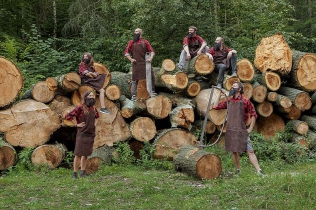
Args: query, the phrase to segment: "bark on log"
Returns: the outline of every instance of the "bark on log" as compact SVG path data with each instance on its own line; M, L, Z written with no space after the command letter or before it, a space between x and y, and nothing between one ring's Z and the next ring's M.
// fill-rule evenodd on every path
M172 103L168 97L162 95L158 95L158 96L151 98L147 99L146 102L147 110L150 115L156 119L162 119L168 116L172 108Z
M294 50L292 51L293 55L293 64L290 78L291 80L291 87L292 87L304 90L304 91L311 92L316 90L316 56L315 54L296 51Z
M40 102L33 100L29 99L20 102L16 104L9 109L4 110L0 112L0 132L4 132L6 141L13 146L19 146L23 147L34 148L41 145L45 143L49 140L50 135L61 126L60 120L58 115L54 112L46 105Z
M58 84L58 88L56 91L58 94L63 95L72 92L76 90L80 87L81 83L81 79L79 75L78 74L74 72L71 72L66 74L60 75L56 77L55 78Z
M251 83L246 83L242 84L244 85L244 91L243 96L249 99L253 98L252 97L253 89L253 87Z
M163 69L159 69L161 70L155 72L155 83L156 87L161 87L166 88L173 92L180 92L186 88L188 84L188 75L184 72L179 71L172 74L170 73L166 73Z
M273 107L271 103L267 101L263 101L263 102L256 105L256 110L258 114L264 117L266 117L270 116L273 112Z
M309 127L307 123L303 121L297 120L290 120L288 123L294 131L298 133L299 134L306 134L309 129Z
M111 80L111 74L108 67L100 63L95 62L94 64L95 70L97 73L101 74L105 74L107 75L104 82L103 88L106 88L109 84Z
M299 110L296 106L293 105L289 106L291 107L285 108L281 106L275 106L276 108L275 110L279 113L283 114L282 115L282 117L286 118L284 119L296 120L300 118L301 116L301 110Z
M181 128L189 129L191 128L191 124L194 120L194 109L189 105L180 105L176 107L169 113L171 125L172 128L178 127Z
M277 95L277 100L274 102L278 105L284 108L285 109L289 108L292 106L292 102L291 99L286 96L284 96L280 94Z
M307 135L310 140L309 145L310 150L311 149L316 149L316 133L314 131L310 130L307 132Z
M114 101L119 99L121 95L120 89L117 85L113 84L109 85L108 85L105 90L105 94L108 99Z
M189 63L189 67L188 69L184 69L184 73L185 72L188 74L202 75L206 75L212 73L214 69L215 65L209 58L208 56L204 54L201 54L191 59Z
M253 90L252 99L257 102L260 103L262 103L265 99L267 95L267 90L266 86L262 85L261 86L258 82L254 82L253 86Z
M137 118L131 122L130 126L130 130L133 138L134 138L139 141L144 142L152 140L155 136L157 132L155 124L153 120L148 117L139 117Z
M134 102L130 100L123 95L122 95L119 100L120 100L121 109L121 113L124 118L129 118L143 111L147 108L145 104L140 102Z
M57 94L51 102L50 101L49 107L50 107L52 111L56 112L59 116L61 116L63 111L64 111L64 109L70 106L71 102L69 98L64 96L58 95Z
M314 105L311 109L311 113L315 115L316 115L316 105Z
M6 142L2 140L1 142L0 140L0 171L3 170L5 170L13 166L14 166L17 161L17 154L15 149L11 145Z
M271 91L276 91L280 88L281 84L281 79L279 75L277 73L273 72L264 72L261 74L256 74L254 77L255 80L260 84L265 86Z
M46 81L41 81L32 86L32 88L28 90L23 94L22 99L33 99L39 102L46 103L52 101L55 96L55 91L50 90L50 89L47 85Z
M199 93L201 89L201 85L196 81L192 79L189 79L187 87L183 90L183 94L189 97L194 97Z
M216 131L216 127L214 123L210 121L207 121L205 129L205 133L208 134L212 134ZM202 130L203 125L204 121L205 120L197 120L193 122L194 125L201 130Z
M55 78L51 77L47 77L49 78L45 78L47 79L45 80L48 87L51 91L56 91L58 88L58 84Z
M158 94L166 97L171 101L173 107L176 107L182 105L189 105L194 108L196 107L196 104L194 100L192 99L186 98L180 95L174 94L172 94L161 92Z
M82 104L82 96L83 96L85 92L90 91L94 93L95 96L96 94L96 92L91 86L87 85L81 85L79 88L72 93L71 101L75 106L79 106L78 105Z
M309 94L304 91L288 87L285 87L283 86L277 91L281 94L288 97L295 106L302 111L303 111L307 110L311 108L312 104Z
M188 173L189 175L198 177L199 178L208 180L218 178L222 171L222 167L221 160L217 155L209 153L204 150L191 146L184 146L180 148L179 153L175 157L173 161L176 170L182 172Z
M50 168L57 168L61 163L65 157L65 152L66 154L67 148L62 144L57 144L59 143L55 144L48 144L42 145L36 148L33 152L31 158L32 163L36 166L41 165L46 165Z
M178 128L170 128L172 129L167 129L159 131L154 141L155 153L154 151L153 157L158 159L162 159L166 158L169 160L173 160L173 158L178 152L180 147L186 145L196 145L198 144L197 140L195 136L189 132Z
M8 60L1 56L0 57L0 91L1 89L0 98L0 108L5 108L10 105L16 100L23 88L24 83L23 80L22 74L18 67L12 62Z
M257 69L263 72L270 70L278 72L282 75L286 75L291 71L292 65L292 52L289 46L284 38L281 34L277 34L269 37L263 38L257 47L255 52L255 56L254 63Z
M292 132L291 135L292 133L292 139L291 137L290 141L308 149L309 147L309 143L307 142L305 137L301 135L297 134L299 133Z
M117 71L113 71L115 72L111 72L111 84L114 84L120 87L121 95L125 95L126 97L131 98L131 81L132 83L131 77L132 75L128 73L119 72Z
M313 104L316 104L316 92L314 92L311 96L311 100Z
M276 102L278 98L278 93L276 92L269 92L268 91L267 98L266 97L267 101L272 102Z
M310 128L314 130L316 130L316 116L312 116L302 115L300 119L301 120L307 123L309 127Z
M247 58L243 58L237 62L237 74L239 78L242 82L251 82L253 79L255 73L253 65Z
M280 131L283 132L285 128L285 124L283 119L279 116L274 113L273 113L268 117L262 117L257 120L257 122L258 132L263 134L267 140L274 137L276 133Z

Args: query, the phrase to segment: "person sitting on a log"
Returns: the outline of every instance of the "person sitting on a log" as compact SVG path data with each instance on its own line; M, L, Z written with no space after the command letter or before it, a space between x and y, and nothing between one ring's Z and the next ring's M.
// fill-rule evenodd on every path
M106 114L110 114L110 113L105 107L104 99L105 91L103 87L105 80L105 79L107 75L105 74L98 74L95 70L94 65L93 67L94 61L92 55L88 52L87 52L83 54L79 67L79 74L81 78L81 84L85 84L90 86L94 88L95 90L99 91L99 98L101 106L100 112Z
M237 51L224 46L224 39L221 37L217 37L215 41L215 42L214 46L209 49L206 54L213 61L215 65L215 67L214 71L219 73L218 74L217 85L218 88L222 88L223 86L224 75L226 71L226 70L231 69L232 73L231 77L232 76L237 76L237 56L236 58Z
M138 81L142 79L146 79L146 62L152 63L151 62L155 54L153 49L151 45L147 40L142 37L143 33L141 28L136 28L134 32L134 36L132 40L129 41L127 46L124 52L125 57L131 61L132 65L132 85L131 89L132 93L132 97L131 99L132 101L136 101L137 88ZM152 89L150 97L153 97L157 95L155 92L155 86L154 73L151 67L151 79L152 77L151 86L152 84L151 91ZM150 57L146 60L146 53L150 53Z
M240 173L240 168L239 155L238 153L247 151L249 159L257 171L258 175L264 175L261 169L260 169L258 161L251 144L249 134L253 129L256 119L258 116L256 112L249 99L242 96L243 92L243 84L240 82L234 82L230 91L229 92L229 96L233 96L226 100L219 103L220 95L219 93L213 105L213 109L217 110L222 109L228 109L227 118L227 127L225 135L225 144L226 150L232 152L232 156L236 169L236 174ZM247 130L246 124L248 120L248 116L250 116L251 122L249 127Z
M204 53L208 50L207 43L201 36L197 35L197 28L194 26L190 26L188 31L188 35L183 39L183 48L181 52L179 61L178 66L178 67L181 71L184 67L186 60L188 61L202 53Z
M97 123L98 117L99 119L99 114L97 110L94 105L95 103L95 97L92 91L88 91L83 94L82 100L82 105L77 106L74 110L66 114L65 118L68 120L72 120L75 125L76 125L77 129L75 148L74 152L75 158L74 157L73 179L77 179L78 175L77 174L78 169L80 164L81 169L80 176L85 178L86 174L85 170L87 162L87 157L92 154L93 145L95 136L95 127Z

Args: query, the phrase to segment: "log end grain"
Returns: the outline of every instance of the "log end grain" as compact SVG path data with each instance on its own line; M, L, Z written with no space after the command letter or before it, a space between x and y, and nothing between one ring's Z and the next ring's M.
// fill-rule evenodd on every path
M240 80L244 82L248 82L252 81L253 78L255 73L254 68L252 64L248 59L244 58L237 62L237 74Z

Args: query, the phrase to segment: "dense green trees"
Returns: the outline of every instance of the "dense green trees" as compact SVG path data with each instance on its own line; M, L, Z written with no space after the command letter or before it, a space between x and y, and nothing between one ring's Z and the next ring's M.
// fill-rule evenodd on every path
M291 47L300 51L315 52L316 42L314 35L316 31L316 4L311 0L300 1L296 0L169 0L21 0L0 0L0 16L1 20L0 43L0 55L7 57L17 63L27 78L27 86L36 80L70 71L76 71L81 55L86 51L92 52L96 60L109 66L111 71L128 71L131 64L124 58L123 52L136 27L142 28L144 32L144 37L150 41L156 52L153 66L159 66L163 58L172 58L177 62L182 45L182 41L190 25L194 25L198 28L198 32L211 46L217 36L223 36L228 46L237 49L239 58L245 57L253 61L254 51L261 38L280 32L284 35Z

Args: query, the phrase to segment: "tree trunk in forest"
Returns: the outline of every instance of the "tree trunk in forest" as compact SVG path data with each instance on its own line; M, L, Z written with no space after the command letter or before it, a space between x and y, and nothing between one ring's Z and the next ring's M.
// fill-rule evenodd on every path
M285 128L285 124L283 119L279 116L274 113L267 117L263 118L263 117L258 119L257 122L258 132L263 134L265 137L265 138L269 139L274 137L276 133L280 131L283 132Z
M276 71L282 75L286 75L291 71L292 65L292 52L289 46L284 38L281 34L277 34L272 36L260 39L262 40L257 47L255 52L255 56L254 63L256 68L262 72L271 71Z
M162 159L166 158L169 160L173 160L173 158L178 152L180 147L186 145L196 145L198 144L197 140L195 136L189 132L178 128L170 128L172 129L167 129L159 131L154 141L155 153L154 151L153 157L158 159Z
M198 177L199 178L208 180L218 178L222 171L222 167L221 160L217 155L209 153L202 149L197 148L192 146L184 146L180 148L179 153L174 157L173 162L176 170L182 172L188 173L189 175Z
M50 90L48 86L47 85L46 81L41 81L32 86L32 88L24 93L22 97L22 99L33 99L39 102L46 103L52 101L55 96L55 91Z
M312 104L309 94L303 91L296 89L282 86L278 91L280 93L285 96L287 96L296 107L302 111L304 111L310 109Z
M0 112L0 132L4 132L6 141L13 146L18 146L32 148L39 146L43 144L48 141L51 134L60 127L60 120L58 115L54 112L46 105L40 102L33 100L29 99L20 102L16 104L9 109L4 110Z
M103 87L104 88L105 88L110 84L111 78L111 74L107 66L102 65L104 64L98 63L94 62L96 63L94 63L95 71L100 74L105 74L107 75L104 82Z
M254 79L260 84L265 86L271 91L276 91L280 88L281 84L281 79L279 75L277 73L273 72L264 72L261 74L255 74Z
M255 73L253 65L247 58L243 58L237 62L237 74L239 79L243 82L251 82L253 79Z
M83 103L82 98L83 95L88 91L93 92L96 97L97 92L96 94L96 92L91 86L87 85L81 85L79 88L72 93L71 102L76 106L81 105Z
M60 116L61 116L65 108L69 107L71 103L70 99L67 97L59 95L56 95L54 98L49 104L50 109L56 113Z
M282 118L283 117L286 119L296 120L300 118L301 116L301 110L299 110L296 106L292 105L290 106L291 107L285 108L281 106L275 106L276 109L275 109L277 112L282 114Z
M108 85L105 90L105 94L108 99L114 101L119 99L121 95L120 89L117 85L113 84L109 85Z
M316 56L315 54L302 52L297 51L293 50L293 63L290 80L290 86L299 89L309 92L315 91L316 89Z
M269 92L268 91L267 98L266 97L267 101L272 102L276 102L278 98L278 93L276 92Z
M140 102L134 102L130 100L123 95L122 95L119 100L120 100L121 109L121 113L124 118L129 118L143 111L147 108L145 104Z
M23 88L24 83L22 74L18 67L15 64L1 56L0 57L0 91L1 89L0 98L0 108L4 108L9 105L13 103L16 100Z
M146 102L147 110L150 115L156 119L162 119L168 116L172 108L172 104L169 98L165 96L161 95L158 95L158 96L151 98L147 99Z
M131 122L130 126L130 130L133 138L137 139L136 140L144 142L152 140L155 136L157 132L155 124L153 120L148 117L139 117L137 118Z
M33 151L31 158L32 163L37 166L40 165L48 165L50 169L51 168L55 168L59 166L63 160L64 160L67 149L63 144L57 144L45 144L38 147Z
M46 77L46 81L45 79L47 87L52 91L56 91L58 88L58 84L55 78L51 77L48 77L47 79Z
M249 99L250 99L252 98L253 88L252 84L250 83L244 83L244 91L243 96Z
M0 144L0 171L8 169L10 167L14 166L17 161L17 154L15 149L11 145L4 141L1 141Z
M254 82L253 85L253 90L252 99L257 102L260 103L262 103L265 99L267 95L267 90L266 86L262 85L261 86L258 82Z
M307 123L303 121L297 120L290 120L288 123L295 132L298 132L296 133L303 135L301 134L306 134L309 129L309 127ZM316 119L315 120L316 122Z
M200 75L204 75L211 74L213 71L215 66L213 62L213 61L210 60L208 56L204 54L201 54L191 59L188 63L188 68L184 67L184 72L188 74Z
M79 75L78 74L74 72L71 72L66 74L60 75L56 77L55 78L58 84L58 88L56 91L57 93L61 95L65 95L76 90L80 87L81 83L81 79Z
M171 125L172 128L178 127L181 128L190 129L191 125L191 124L194 120L194 109L189 105L180 105L176 107L169 113Z
M263 102L256 105L256 110L258 114L264 117L266 117L270 116L273 112L273 107L271 103L267 101L263 101Z

